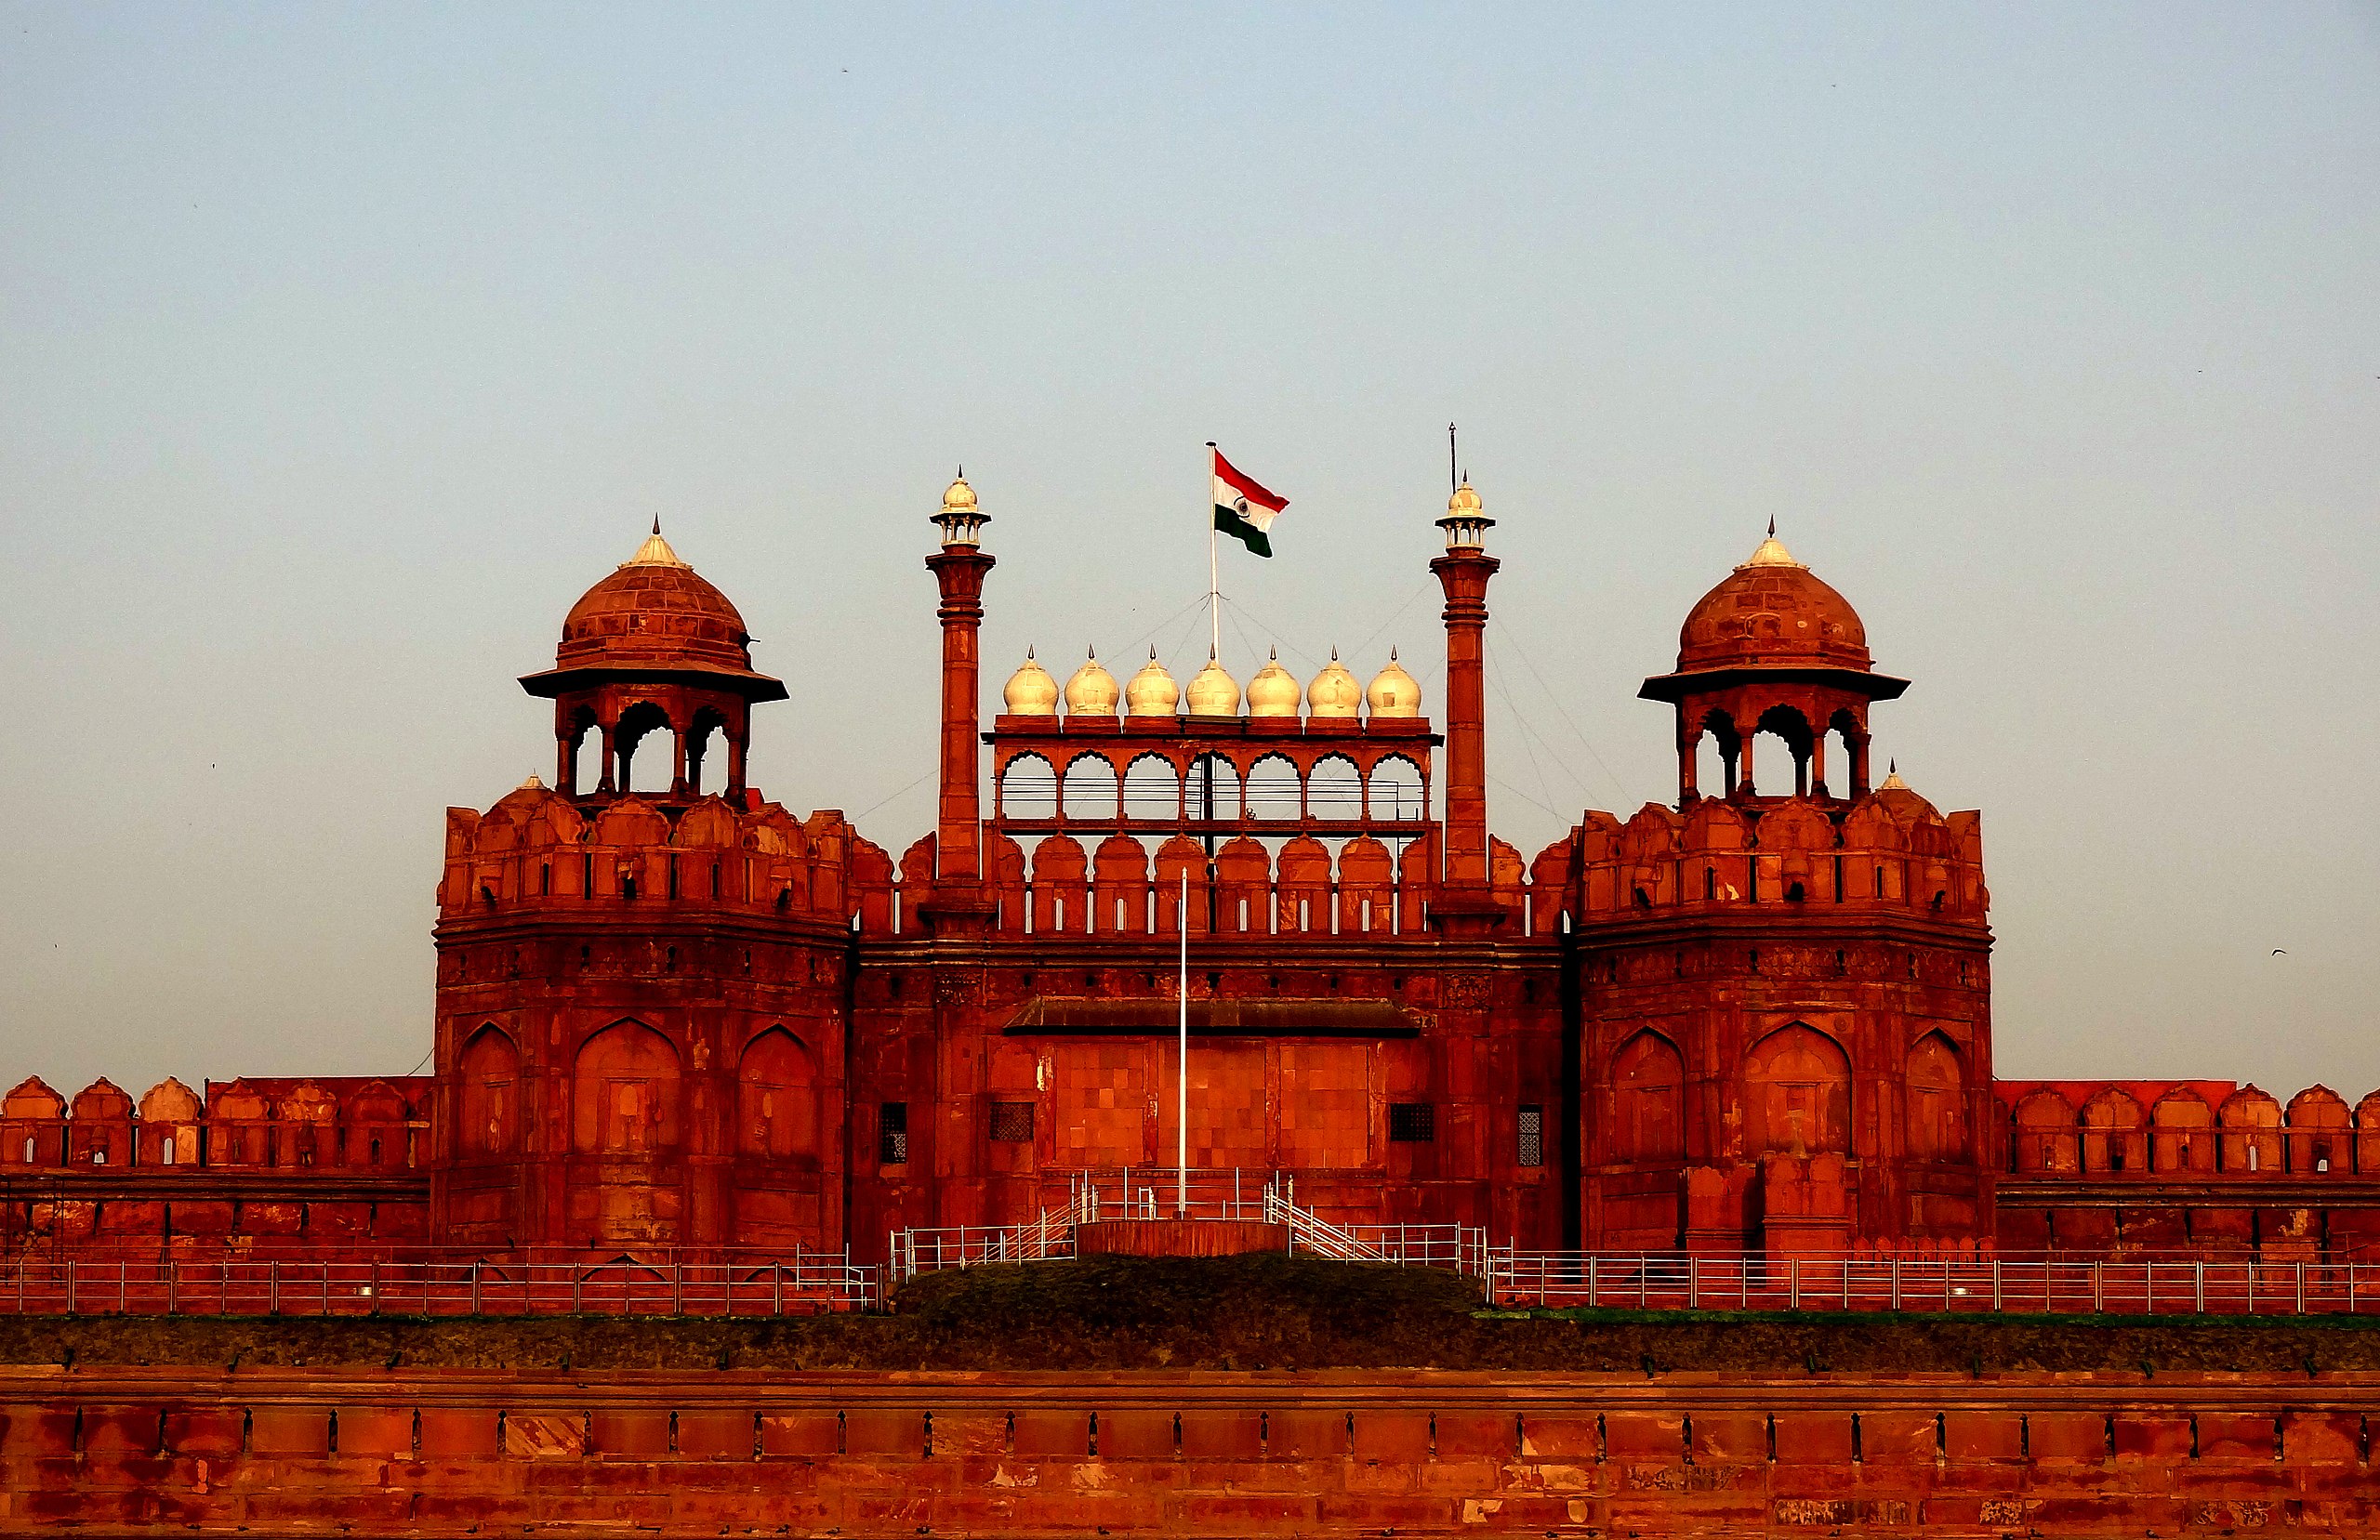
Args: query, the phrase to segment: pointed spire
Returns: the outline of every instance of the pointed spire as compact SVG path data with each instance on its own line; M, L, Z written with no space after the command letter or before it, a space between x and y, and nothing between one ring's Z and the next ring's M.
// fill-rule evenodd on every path
M1910 790L1908 783L1898 775L1896 759L1888 760L1888 774L1884 782L1877 789L1881 791L1890 789Z
M652 533L628 561L622 563L622 567L654 566L688 568L689 564L680 559L660 533L660 522L656 514L652 524Z
M1769 520L1767 535L1748 559L1738 570L1765 567L1804 567L1777 538L1775 519Z

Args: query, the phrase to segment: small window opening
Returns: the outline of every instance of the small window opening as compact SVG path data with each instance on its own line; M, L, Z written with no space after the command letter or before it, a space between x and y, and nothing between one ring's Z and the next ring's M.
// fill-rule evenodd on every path
M1400 1143L1435 1142L1435 1104L1423 1102L1393 1103L1389 1110L1389 1135L1391 1141Z
M1030 1143L1034 1139L1035 1104L1028 1101L993 1101L990 1107L988 1131L990 1139L997 1142Z
M904 1102L886 1102L881 1104L879 1114L879 1165L906 1165L908 1160L908 1131L907 1104Z
M551 862L541 862L539 888L540 896L549 896L551 891Z
M1540 1168L1543 1165L1542 1110L1540 1106L1523 1106L1518 1110L1516 1164L1523 1168Z

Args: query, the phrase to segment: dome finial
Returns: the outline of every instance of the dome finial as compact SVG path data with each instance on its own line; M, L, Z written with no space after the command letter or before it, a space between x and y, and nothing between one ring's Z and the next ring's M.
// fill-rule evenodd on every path
M1877 789L1881 791L1893 789L1910 790L1908 783L1897 774L1897 758L1888 760L1888 773L1886 779Z
M657 566L685 568L689 565L679 558L660 534L660 521L657 515L653 519L650 535L623 567Z
M1737 569L1778 567L1803 568L1804 564L1797 561L1777 537L1775 519L1769 520L1767 535L1748 559Z
M1767 522L1767 536L1773 539L1777 533L1777 521L1773 515Z

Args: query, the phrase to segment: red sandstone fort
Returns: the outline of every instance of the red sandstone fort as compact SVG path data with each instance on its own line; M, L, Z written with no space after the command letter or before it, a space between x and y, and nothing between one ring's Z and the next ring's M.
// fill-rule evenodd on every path
M1466 484L1445 513L1443 719L1393 657L1366 683L1337 659L1303 684L1272 661L1243 684L1212 659L1183 686L1153 659L1122 683L1093 660L1060 684L1028 658L985 718L978 637L990 557L973 491L956 481L935 519L942 654L938 823L896 857L833 810L803 814L762 798L747 779L755 707L781 700L730 600L654 536L570 609L553 665L521 681L554 707L555 778L445 815L431 1075L166 1081L137 1099L103 1080L69 1098L29 1079L0 1102L0 1240L67 1255L137 1246L185 1257L421 1252L517 1260L840 1253L870 1262L905 1229L1027 1222L1092 1182L1175 1160L1179 948L1188 930L1188 1164L1295 1183L1300 1204L1343 1222L1461 1224L1518 1248L1789 1255L2178 1254L2283 1262L2351 1259L2380 1239L2380 1091L2355 1104L2319 1086L2290 1098L2205 1078L2082 1083L2002 1078L1990 1051L1990 942L1979 813L1940 811L1896 775L1875 782L1872 710L1908 687L1877 668L1854 607L1770 537L1686 615L1674 665L1640 691L1673 709L1678 796L1622 818L1596 810L1534 856L1497 839L1488 822L1482 679L1491 520Z

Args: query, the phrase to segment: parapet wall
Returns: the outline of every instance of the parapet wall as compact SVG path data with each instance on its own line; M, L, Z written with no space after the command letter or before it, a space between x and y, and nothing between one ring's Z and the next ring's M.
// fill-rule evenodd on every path
M978 1375L206 1371L0 1370L0 1524L11 1533L463 1535L499 1533L1196 1535L1438 1533L1807 1535L2175 1534L2271 1527L2317 1535L2371 1534L2380 1524L2370 1443L2380 1376L2160 1375L1825 1379L1745 1375L1501 1375L1442 1373Z

